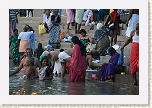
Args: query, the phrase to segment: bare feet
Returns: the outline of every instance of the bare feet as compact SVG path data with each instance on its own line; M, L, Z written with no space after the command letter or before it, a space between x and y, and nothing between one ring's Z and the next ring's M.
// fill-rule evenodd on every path
M105 82L114 82L111 78L110 80L106 80Z

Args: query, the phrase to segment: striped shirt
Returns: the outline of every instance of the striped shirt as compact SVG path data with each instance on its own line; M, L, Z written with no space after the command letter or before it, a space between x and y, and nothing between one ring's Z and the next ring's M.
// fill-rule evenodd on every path
M12 22L14 20L16 20L17 16L16 12L19 12L19 10L15 9L9 9L9 14L11 18Z

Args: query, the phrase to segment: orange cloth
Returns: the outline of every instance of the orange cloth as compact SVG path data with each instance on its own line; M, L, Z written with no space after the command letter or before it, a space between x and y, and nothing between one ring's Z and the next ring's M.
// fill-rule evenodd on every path
M27 40L22 40L20 41L19 52L26 52L26 49L29 48L30 48L30 42Z
M133 42L132 41L132 45L130 59L130 73L133 74L136 72L139 72L139 43Z
M62 32L60 36L60 40L61 42L63 38L64 39L65 32Z

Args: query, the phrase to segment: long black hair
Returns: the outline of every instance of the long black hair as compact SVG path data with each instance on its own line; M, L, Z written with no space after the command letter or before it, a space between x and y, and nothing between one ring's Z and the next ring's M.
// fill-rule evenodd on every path
M84 29L82 29L78 32L81 34L82 33L87 34L86 30Z
M74 44L78 44L80 48L81 54L84 56L86 56L86 49L84 45L82 43L77 36L73 36L72 39L71 39Z
M39 59L42 53L45 51L42 47L42 43L38 43L38 46L36 54L37 52L37 58Z
M117 53L115 49L113 47L109 47L108 50L108 54L111 56L116 53Z

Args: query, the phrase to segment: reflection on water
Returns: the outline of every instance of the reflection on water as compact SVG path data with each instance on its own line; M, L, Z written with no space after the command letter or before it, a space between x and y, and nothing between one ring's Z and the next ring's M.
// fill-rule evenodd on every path
M53 81L40 81L37 79L31 80L24 80L22 76L22 74L17 74L9 78L9 94L12 95L139 95L139 87L136 87L128 85L121 84L115 83L102 82L100 81L86 80L86 82L68 82L68 76L66 76L63 79L59 77L54 77ZM14 71L17 68L15 67L10 67L10 72Z

